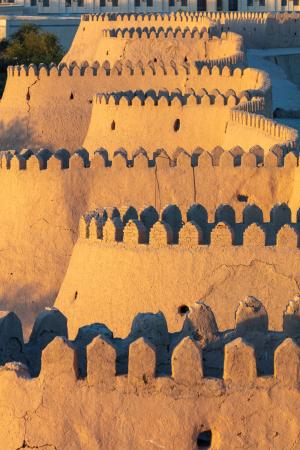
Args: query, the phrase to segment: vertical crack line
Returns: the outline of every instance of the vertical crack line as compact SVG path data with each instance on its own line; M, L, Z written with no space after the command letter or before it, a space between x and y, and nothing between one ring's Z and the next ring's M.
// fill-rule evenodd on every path
M196 182L195 177L195 167L192 166L193 182L193 198L195 204L197 200Z
M31 105L30 107L31 94L30 89L39 81L39 77L37 77L37 79L28 87L26 96L27 112L28 115L27 126L26 132L27 136L27 140L29 137L29 133L30 119L30 115Z
M226 135L227 131L228 125L228 120L225 125L225 128L224 132Z
M157 194L158 192L159 209L160 211L161 207L161 199L160 188L158 179L157 168L157 164L155 167L155 207L157 210Z

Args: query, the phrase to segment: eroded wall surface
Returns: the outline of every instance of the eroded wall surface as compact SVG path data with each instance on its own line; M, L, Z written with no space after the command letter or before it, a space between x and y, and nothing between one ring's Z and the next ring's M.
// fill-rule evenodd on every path
M233 210L229 207L219 207L216 213L216 224L208 224L204 209L196 205L187 212L188 222L182 226L182 216L177 207L169 205L160 215L161 222L153 220L156 211L148 207L140 214L141 222L128 217L133 211L124 213L125 228L115 222L115 227L123 228L124 236L120 235L120 231L108 231L116 219L108 219L101 232L92 234L91 222L86 234L84 226L80 238L75 246L67 271L55 304L68 318L70 335L74 338L79 327L86 323L104 321L122 337L127 335L134 317L141 311L155 313L161 310L167 319L171 331L175 331L183 324L182 305L188 305L202 298L214 311L219 328L223 330L233 327L234 308L239 298L243 298L247 292L263 300L269 313L271 329L280 329L281 313L289 298L298 292L299 273L297 268L298 254L298 225L292 226L285 224L289 214L288 207L273 208L271 223L263 223L263 215L256 206L244 209L244 223L236 224ZM148 232L147 224L151 219L154 223ZM171 228L171 237L165 227ZM261 219L261 225L254 224Z
M212 312L202 303L196 304L186 318L183 329L177 335L168 333L167 324L161 315L142 315L133 325L130 336L125 340L115 339L110 331L101 324L96 337L94 327L84 327L74 342L54 335L68 332L59 311L52 310L37 318L30 342L24 346L19 356L23 363L8 362L0 368L1 442L5 449L27 448L66 449L149 449L159 446L172 450L183 449L198 449L197 440L204 431L211 433L211 449L233 449L298 448L299 399L299 348L295 342L295 329L290 321L286 321L284 331L277 333L268 332L268 318L262 304L250 296L237 307L235 329L223 334L216 329ZM0 325L2 339L19 335L14 329L19 321L10 314L2 315ZM286 319L300 319L291 307L285 314ZM40 370L32 374L34 359ZM34 350L39 357L33 359ZM4 332L9 321L10 327Z
M246 205L236 197L241 194L247 197L248 203L255 203L265 211L265 222L269 220L270 209L277 203L292 203L292 222L297 221L297 212L299 205L299 191L297 187L298 169L296 160L292 161L292 167L273 168L278 158L273 154L266 156L266 167L233 166L234 161L231 155L231 167L226 167L228 162L224 152L224 161L216 159L214 163L220 166L212 166L212 158L204 152L198 166L192 168L191 160L188 155L178 158L177 166L171 167L169 159L163 154L156 159L156 164L152 167L148 167L148 159L141 155L135 159L134 167L127 167L126 162L122 155L118 155L112 162L112 167L105 167L103 158L99 156L92 161L90 168L83 167L84 162L77 154L70 159L70 169L61 169L61 160L52 156L48 161L48 168L40 171L39 160L33 155L27 161L27 169L20 170L20 161L16 156L10 161L11 169L5 169L6 159L2 161L0 202L2 229L0 240L2 249L1 294L3 308L14 309L30 322L33 312L54 301L65 274L78 234L78 223L82 214L101 205L118 207L133 205L137 208L142 208L146 205L154 205L159 212L168 204L175 204L186 210L194 203L200 203L207 209L210 222L214 222L215 211L221 203L231 204L236 210L236 221L242 221L242 212ZM251 154L250 164L256 165L255 156Z
M271 109L271 86L266 73L252 69L234 70L227 67L220 71L219 67L198 69L192 63L188 68L181 65L172 66L168 63L162 67L154 62L151 67L142 65L135 65L127 60L127 65L119 63L112 67L106 64L90 67L43 67L39 69L34 66L10 68L4 93L0 104L1 120L1 132L0 143L2 149L14 149L46 147L50 149L65 148L74 151L82 146L90 123L93 97L98 92L134 91L165 90L172 92L178 89L184 93L194 90L198 95L212 93L215 89L226 98L233 96L233 105L245 97L246 90L248 97L265 97L265 112L269 116ZM200 145L205 146L205 136L202 136ZM127 123L135 130L137 123Z
M2 153L0 203L0 287L1 308L16 310L23 321L23 326L14 312L0 311L0 446L6 449L41 448L49 450L102 449L199 449L202 431L210 437L212 450L297 448L299 416L300 329L299 268L300 216L298 146L296 131L272 121L272 95L269 77L261 71L246 69L242 38L231 31L231 25L248 29L247 45L265 37L267 44L297 42L292 19L271 16L179 14L175 15L84 16L70 50L59 67L11 67L0 109L2 128L0 147L11 150ZM30 332L34 313L41 311ZM54 303L65 315L55 308L43 308ZM166 47L167 64L161 60ZM140 64L135 53L146 59Z

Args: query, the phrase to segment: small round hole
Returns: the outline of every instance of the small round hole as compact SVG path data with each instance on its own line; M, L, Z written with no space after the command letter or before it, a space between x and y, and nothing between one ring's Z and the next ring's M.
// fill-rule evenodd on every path
M189 307L186 305L182 305L178 307L178 312L180 315L184 315L188 313L189 311Z
M114 131L116 127L115 121L112 121L111 126L111 130Z
M176 119L174 123L174 131L177 132L180 128L180 119Z
M198 449L207 450L211 447L212 438L212 434L211 430L207 430L200 433L199 434L197 438L197 447Z

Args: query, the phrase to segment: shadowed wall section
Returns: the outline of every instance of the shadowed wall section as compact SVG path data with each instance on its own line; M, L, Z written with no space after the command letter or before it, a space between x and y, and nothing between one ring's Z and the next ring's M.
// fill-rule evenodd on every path
M8 450L19 448L68 448L94 450L101 443L106 449L129 450L136 448L147 450L155 443L168 449L188 450L198 448L204 437L209 438L206 442L221 450L232 448L270 448L281 450L285 445L290 446L297 440L298 420L300 351L294 329L284 321L284 329L274 334L268 328L268 314L262 303L254 297L246 297L236 308L233 330L221 333L216 325L213 312L202 302L194 303L186 315L183 328L175 334L170 332L167 322L162 314L139 314L133 321L129 335L121 341L104 323L82 327L73 341L67 339L68 332L65 317L57 310L45 311L37 317L29 342L24 345L21 322L13 313L0 312L0 329L2 344L0 375L0 407L6 412L1 417L0 435L2 444ZM299 298L291 301L283 315L299 318L299 311L292 311L292 304L299 307ZM16 341L20 344L19 354L15 353L16 362L10 362L9 352ZM257 405L262 416L257 426ZM232 433L232 422L240 432ZM283 416L287 419L287 424L281 420Z
M133 91L167 91L181 93L196 92L198 96L211 95L211 103L218 94L228 100L231 107L241 102L247 101L253 97L265 98L264 109L267 117L272 109L272 98L270 80L266 73L252 69L234 69L227 65L221 70L218 66L197 68L194 63L184 64L135 64L128 60L111 65L106 61L89 66L67 66L63 64L59 66L17 66L8 68L8 78L0 106L1 119L0 124L1 129L0 144L2 149L12 149L48 147L49 149L66 148L73 151L80 147L84 142L91 116L93 96L98 92ZM205 146L204 135L198 145Z
M55 304L69 318L69 333L73 336L81 325L96 320L103 320L121 336L127 335L133 316L146 309L151 312L162 311L168 321L170 329L174 332L182 323L182 302L188 306L195 298L201 298L214 309L220 329L231 328L234 306L248 291L262 299L270 311L270 328L279 329L280 312L290 296L294 296L299 289L300 273L297 268L299 245L298 225L290 225L291 215L287 205L278 205L272 209L269 222L264 222L257 214L258 209L255 205L245 208L242 223L236 223L235 211L228 205L222 205L216 210L214 223L209 223L204 208L199 205L192 206L186 214L175 205L169 205L159 214L160 222L154 214L154 208L146 208L141 215L142 221L136 219L138 213L131 207L124 216L115 208L114 213L101 209L90 213L80 220L80 238L74 248L67 272ZM150 230L147 225L152 217L154 222ZM184 224L186 215L189 221Z
M133 165L119 152L111 162L98 153L90 162L88 156L79 152L70 158L68 152L57 152L53 155L42 151L33 156L28 150L15 157L10 153L2 157L0 201L1 223L2 230L0 238L1 258L1 307L13 308L30 322L33 313L41 307L54 301L65 274L73 246L77 238L79 218L85 212L96 208L100 205L133 205L139 209L152 204L159 212L168 204L176 204L187 211L194 203L202 204L207 212L209 222L214 222L215 211L222 202L234 206L236 222L242 222L244 207L255 202L264 212L264 222L268 221L270 211L276 203L288 203L292 200L292 222L297 221L297 211L300 204L299 191L294 182L298 177L297 158L291 152L283 159L272 152L266 153L264 166L260 167L263 153L261 148L252 149L258 154L241 155L241 149L236 149L237 157L219 148L211 154L206 152L195 153L196 166L192 166L191 157L182 151L178 153L175 160L164 153L159 153L154 160L141 152L134 160ZM276 166L285 163L283 167Z

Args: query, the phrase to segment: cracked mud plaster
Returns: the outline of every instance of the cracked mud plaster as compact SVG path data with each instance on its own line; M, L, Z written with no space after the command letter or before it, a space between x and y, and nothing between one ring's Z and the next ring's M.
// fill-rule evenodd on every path
M282 326L281 319L284 308L290 295L291 299L299 290L299 272L294 276L285 272L285 268L282 266L282 271L277 267L276 263L271 263L257 259L253 259L249 264L223 264L213 269L211 275L207 274L207 278L203 284L208 284L200 298L213 307L216 307L221 317L225 317L223 312L224 304L228 306L227 313L234 312L231 305L228 304L228 297L234 298L236 302L233 306L235 308L239 300L250 294L258 297L263 303L270 315L270 327L276 330L280 330ZM233 324L225 320L225 324L229 327Z
M298 248L283 254L281 247L252 247L237 246L221 247L201 246L197 249L183 248L181 245L156 249L126 246L122 252L110 244L100 246L90 240L76 242L63 285L54 304L68 317L69 335L76 335L78 328L92 321L104 322L121 336L126 336L129 332L133 318L141 311L156 312L160 309L166 317L170 331L175 332L181 329L183 319L178 312L180 304L193 305L196 300L204 300L214 311L218 325L221 330L234 328L234 314L239 302L249 295L253 295L263 303L269 315L270 329L282 330L282 314L289 301L299 290L300 272L298 268ZM114 279L114 290L111 289L111 281L105 277L109 266L111 273L119 274ZM92 287L97 272L97 283L102 286L101 292ZM140 285L135 282L136 272L143 281ZM79 294L75 304L72 299L76 290ZM110 310L119 311L111 315ZM82 277L77 278L79 269ZM106 307L108 301L111 308Z
M30 104L31 98L31 89L38 83L39 79L39 77L37 77L37 78L28 88L26 96L26 101L28 109L27 110L28 117L27 122L27 138L29 141L31 137L30 128L30 124L31 116L30 118L31 102Z
M46 450L58 450L56 446L47 444L42 445L38 446L31 446L27 445L25 441L24 441L22 446L17 448L16 450L27 449L37 450L41 449Z
M211 428L213 435L213 447L219 450L256 448L260 450L270 448L277 450L284 448L293 449L299 435L298 427L299 413L297 406L300 400L298 390L287 387L270 378L255 381L253 385L243 384L241 397L241 387L228 382L225 390L222 380L206 379L196 386L175 385L167 379L149 380L148 384L129 385L127 377L119 377L117 383L109 390L106 385L88 386L84 380L73 381L63 373L59 376L59 366L57 366L58 377L50 380L44 386L43 403L37 411L29 413L26 422L26 436L18 447L12 446L10 441L0 440L7 450L19 450L23 448L51 450L95 450L101 449L128 450L151 450L156 443L167 450L189 450L193 448L199 431ZM31 404L30 395L22 388L20 400L25 404ZM30 382L30 380L20 380L20 386ZM149 415L152 425L149 430ZM231 423L235 424L234 430ZM257 422L258 413L260 418Z

